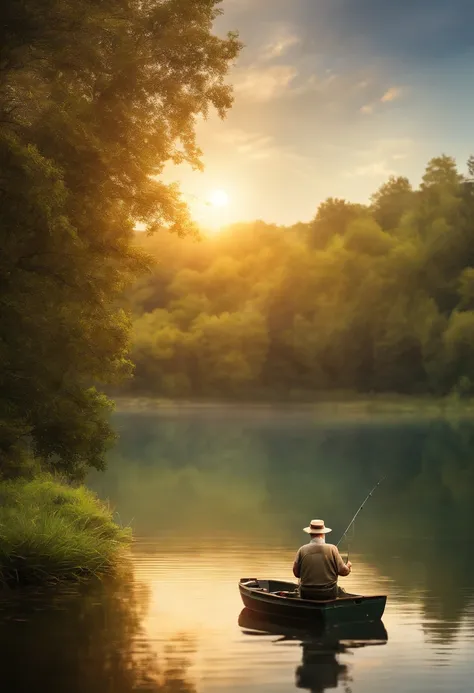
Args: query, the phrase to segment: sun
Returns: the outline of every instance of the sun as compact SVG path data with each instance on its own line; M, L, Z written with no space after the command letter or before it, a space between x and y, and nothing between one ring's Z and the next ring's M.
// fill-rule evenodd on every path
M213 207L219 208L227 206L229 203L229 196L225 191L220 189L215 189L211 194L209 199L210 203Z

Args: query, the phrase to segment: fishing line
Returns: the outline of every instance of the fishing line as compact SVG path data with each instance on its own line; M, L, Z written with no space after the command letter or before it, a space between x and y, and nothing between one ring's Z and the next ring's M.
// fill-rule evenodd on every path
M351 527L353 526L356 519L359 514L368 500L372 495L377 488L382 482L386 477L382 477L373 488L367 496L357 511L349 524L337 543L336 546L338 546L344 538ZM349 555L349 547L348 549L348 557Z

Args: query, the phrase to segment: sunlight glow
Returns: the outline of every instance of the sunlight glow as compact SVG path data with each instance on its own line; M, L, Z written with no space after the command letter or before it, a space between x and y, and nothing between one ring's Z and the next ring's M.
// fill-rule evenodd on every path
M212 206L217 207L224 207L228 205L229 201L229 197L227 193L223 190L217 189L212 192L209 199Z

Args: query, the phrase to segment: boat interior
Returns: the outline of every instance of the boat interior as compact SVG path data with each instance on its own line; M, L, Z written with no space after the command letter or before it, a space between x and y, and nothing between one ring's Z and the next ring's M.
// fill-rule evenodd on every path
M262 580L254 578L240 578L240 585L250 589L254 592L260 592L279 597L295 599L300 599L299 587L296 583L274 580ZM321 604L330 603L337 601L352 600L358 603L364 599L364 595L354 594L348 594L335 598L324 600L326 599L311 600L313 599L304 599L305 602L309 602L316 601Z

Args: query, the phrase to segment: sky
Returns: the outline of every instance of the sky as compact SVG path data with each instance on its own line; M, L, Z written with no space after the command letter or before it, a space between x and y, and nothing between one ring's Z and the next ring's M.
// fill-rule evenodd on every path
M228 77L234 87L235 103L224 122L213 116L198 126L198 142L203 152L204 174L182 167L168 171L168 179L178 181L194 217L206 227L257 219L287 225L312 219L320 202L330 196L363 203L391 175L405 175L417 186L429 159L442 153L454 156L463 172L468 156L474 152L473 124L474 88L474 0L225 0L214 30L219 34L238 29L245 47ZM206 202L215 190L225 190L230 204L216 208Z

